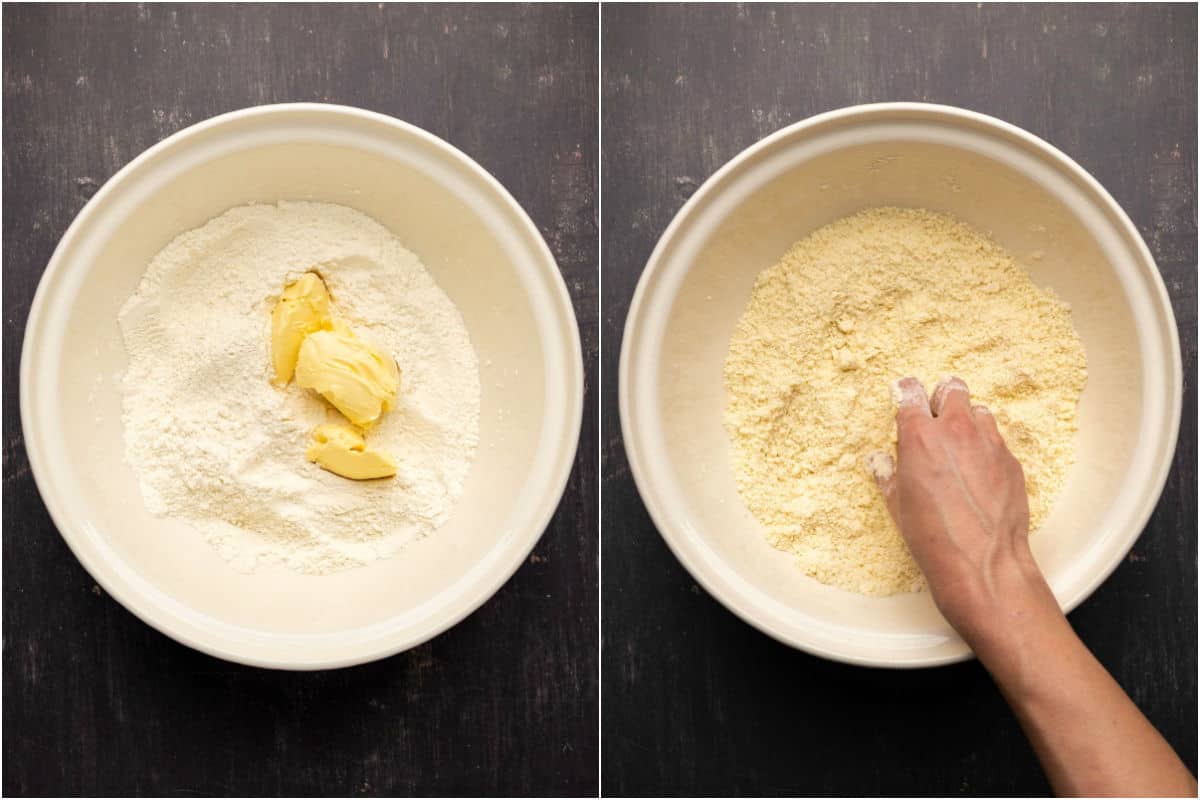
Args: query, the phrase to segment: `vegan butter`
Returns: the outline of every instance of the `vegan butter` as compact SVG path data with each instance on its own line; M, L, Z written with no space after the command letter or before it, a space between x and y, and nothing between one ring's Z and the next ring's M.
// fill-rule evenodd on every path
M271 352L276 386L285 387L294 378L300 387L316 391L359 429L336 423L323 424L314 431L305 457L328 471L353 480L368 480L395 476L396 466L389 454L367 448L363 432L393 406L399 388L400 372L395 360L358 335L345 323L332 316L327 288L318 274L310 272L286 286L272 313L271 328Z
M301 342L294 373L298 385L318 392L351 422L363 428L369 427L393 406L399 386L400 374L394 359L358 336L341 321L333 320L324 323L322 329L308 334Z
M296 281L287 285L272 313L271 338L271 347L274 372L274 383L278 386L286 386L292 379L303 340L309 334L319 330L330 320L328 292L321 278L310 271Z
M313 433L311 442L306 452L306 457L328 471L352 480L365 480L392 477L396 472L396 465L388 454L367 448L364 438L357 430L341 424L331 423L319 426Z

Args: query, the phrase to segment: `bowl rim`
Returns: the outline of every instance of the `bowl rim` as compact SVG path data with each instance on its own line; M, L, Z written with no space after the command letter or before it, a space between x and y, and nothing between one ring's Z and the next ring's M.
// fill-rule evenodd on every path
M179 643L223 660L262 668L304 671L347 667L382 659L418 646L458 624L485 603L516 573L545 533L563 497L575 465L581 431L585 390L584 365L577 316L561 270L538 228L508 190L480 164L447 141L415 125L383 113L334 103L296 102L252 106L222 113L187 126L146 148L109 178L75 216L56 246L38 282L24 329L19 372L19 407L22 433L30 466L39 493L58 532L77 559L99 586L136 617ZM112 192L156 157L212 130L254 118L287 117L300 113L322 115L327 122L359 120L390 127L399 135L429 146L439 157L468 172L484 194L497 201L509 215L537 260L554 317L563 334L565 370L546 379L561 379L566 398L557 454L546 456L549 480L523 537L508 537L494 568L469 585L445 607L449 609L439 621L400 637L384 620L380 632L344 643L345 654L321 658L263 657L238 652L236 644L208 630L197 636L171 626L179 621L173 613L158 606L152 597L118 576L108 558L85 543L77 518L64 504L40 446L37 409L32 397L36 376L30 355L40 346L51 289L62 271L64 259ZM344 632L334 631L310 636L336 638Z
M724 182L744 164L773 147L832 122L903 114L925 121L987 129L988 134L1008 136L1041 155L1084 187L1112 218L1140 262L1149 265L1147 287L1166 316L1164 327L1170 351L1165 360L1171 365L1170 430L1164 445L1164 453L1147 485L1155 488L1145 494L1136 511L1136 532L1114 549L1098 571L1061 605L1067 614L1089 597L1116 569L1144 530L1159 501L1172 468L1178 445L1182 409L1183 373L1177 321L1158 264L1128 214L1090 173L1052 144L1015 125L989 115L949 105L919 102L880 102L848 106L813 115L775 131L739 152L706 179L678 210L658 240L638 280L624 324L618 371L618 394L622 439L634 482L658 533L689 574L714 598L743 621L785 645L830 660L860 666L899 669L913 669L946 665L974 658L974 653L958 638L959 653L898 661L882 657L856 655L822 646L760 615L756 606L735 589L726 587L674 526L672 517L659 495L635 424L633 371L639 330L653 283L677 234L706 199L720 191Z

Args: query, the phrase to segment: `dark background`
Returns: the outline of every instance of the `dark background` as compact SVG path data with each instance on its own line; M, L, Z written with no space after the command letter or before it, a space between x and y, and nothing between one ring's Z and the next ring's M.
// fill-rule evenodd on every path
M350 104L397 116L447 139L500 179L533 218L558 260L576 307L590 387L597 357L596 219L597 6L367 6L5 6L3 17L3 370L4 794L249 794L595 794L598 780L596 497L596 397L589 392L576 468L553 522L530 559L493 599L454 629L407 653L359 668L294 675L237 666L191 651L149 628L100 592L58 536L30 476L18 419L18 363L24 325L39 276L68 224L99 185L143 149L182 128L221 112L276 101L317 101Z
M602 788L605 794L836 794L840 795L1045 794L1046 783L1020 731L983 670L975 662L909 673L837 665L786 648L740 621L699 588L667 549L642 507L626 462L617 418L617 363L625 315L637 280L657 238L691 192L723 163L770 132L819 112L862 102L899 100L949 103L997 116L1049 140L1097 177L1129 213L1155 255L1175 307L1188 374L1177 462L1153 519L1126 562L1071 618L1078 631L1195 772L1197 755L1196 414L1196 6L914 6L604 6L602 51L603 231L603 648Z

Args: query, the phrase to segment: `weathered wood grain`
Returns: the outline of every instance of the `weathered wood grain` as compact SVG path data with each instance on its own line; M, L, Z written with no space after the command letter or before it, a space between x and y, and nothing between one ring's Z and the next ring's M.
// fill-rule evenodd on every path
M1197 706L1196 543L1196 7L1192 5L739 5L605 5L602 23L602 299L603 739L602 786L605 795L835 794L842 795L1043 794L1049 790L1017 726L983 670L975 663L918 672L875 671L832 664L788 649L742 623L697 587L664 545L643 509L628 470L617 418L617 363L624 319L638 277L658 237L690 193L729 158L764 135L818 112L861 102L900 100L943 102L988 113L1022 126L1063 149L1099 179L1130 214L1155 255L1174 303L1188 372L1181 436L1173 472L1153 519L1125 563L1071 618L1082 636L1195 771Z
M406 654L355 669L311 674L287 674L234 666L192 651L153 631L99 591L62 542L39 500L24 453L17 407L19 349L32 295L51 252L75 214L105 180L143 149L193 122L247 105L299 100L344 103L393 114L443 137L473 157L502 182L531 215L553 250L571 292L582 333L589 387L594 387L597 352L597 9L595 5L367 5L185 5L5 6L3 18L3 266L4 586L3 791L5 795L184 795L593 794L598 782L596 397L589 389L577 464L558 514L527 565L486 605L453 630Z

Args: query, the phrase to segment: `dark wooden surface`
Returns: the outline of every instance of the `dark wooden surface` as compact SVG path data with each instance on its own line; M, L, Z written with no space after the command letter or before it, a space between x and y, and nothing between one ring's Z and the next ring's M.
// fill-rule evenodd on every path
M194 652L156 633L99 591L56 534L29 473L17 416L19 346L35 285L58 239L95 188L144 148L190 124L239 107L281 101L341 102L395 115L449 140L493 173L528 211L555 253L576 305L591 388L597 355L596 202L597 6L347 6L5 6L3 18L3 397L4 401L3 658L3 794L43 794L536 794L592 794L598 783L596 500L596 401L589 390L576 469L554 521L531 558L491 601L453 630L405 654L363 667L312 674L289 674L235 666Z
M1196 6L897 6L605 6L602 24L602 301L603 739L602 784L604 794L830 794L847 795L1040 794L1049 790L1031 751L984 671L975 663L915 672L880 671L837 665L791 650L746 626L699 588L662 543L640 502L622 448L617 414L616 370L623 323L636 282L658 236L694 188L738 151L780 127L826 110L862 102L893 100L943 102L985 112L1022 126L1058 146L1098 178L1127 210L1157 258L1177 315L1188 374L1181 436L1174 470L1152 521L1123 566L1071 618L1084 639L1195 771L1197 750L1196 419Z

